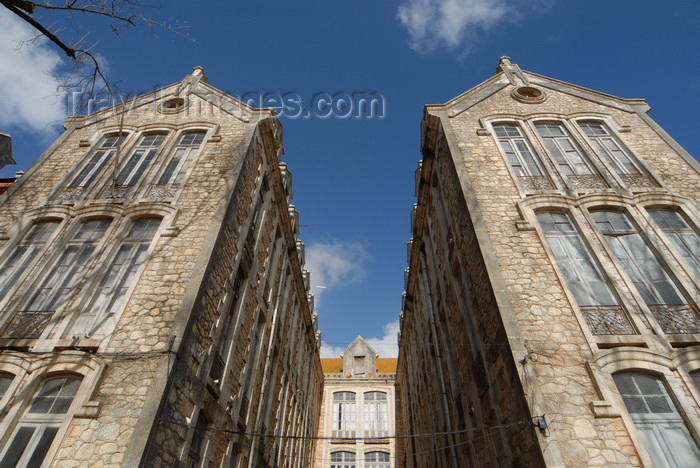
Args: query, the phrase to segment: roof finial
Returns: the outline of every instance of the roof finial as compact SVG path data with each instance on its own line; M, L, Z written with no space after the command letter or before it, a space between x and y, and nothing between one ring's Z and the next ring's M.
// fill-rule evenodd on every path
M502 56L496 69L497 72L503 71L506 76L512 85L517 85L518 78L522 83L524 85L528 85L530 84L528 79L522 72L517 64L511 64L510 57L506 56Z

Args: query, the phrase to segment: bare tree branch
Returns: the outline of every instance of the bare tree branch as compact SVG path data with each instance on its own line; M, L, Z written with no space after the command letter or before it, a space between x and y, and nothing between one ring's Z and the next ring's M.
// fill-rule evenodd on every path
M77 34L81 34L81 24L74 14L81 13L91 16L114 20L116 24L109 25L112 31L118 35L118 25L135 28L140 22L150 27L160 27L181 37L188 37L179 31L180 27L173 26L167 22L159 22L138 14L138 10L148 6L133 0L45 0L41 1L21 0L0 0L3 6L34 28L68 56L73 64L72 69L64 81L64 86L68 88L79 88L83 91L77 110L85 111L89 103L105 93L115 105L114 89L115 83L109 81L100 65L99 56L95 51L96 44L86 47L85 44L87 33L70 42L58 36L66 27L58 28L52 31L52 27L36 15L38 9L57 14L64 13L70 18L63 23L73 25Z

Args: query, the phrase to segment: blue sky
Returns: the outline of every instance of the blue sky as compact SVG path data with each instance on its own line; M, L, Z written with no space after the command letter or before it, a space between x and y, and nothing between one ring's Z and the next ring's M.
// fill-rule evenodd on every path
M195 65L203 66L212 86L237 95L250 92L297 93L305 106L316 93L376 92L384 96L385 118L282 118L285 129L285 157L294 178L294 203L301 215L301 238L307 246L308 264L316 290L324 357L334 357L358 335L369 338L383 357L396 356L396 330L410 228L409 214L414 201L413 174L419 160L420 121L424 104L445 102L492 76L500 56L507 55L523 69L626 98L646 98L652 108L650 115L696 158L700 155L700 2L638 0L634 1L494 0L322 0L196 3L172 0L143 14L185 26L189 41L166 31L137 28L113 34L107 22L84 20L89 42L95 42L110 77L131 93L146 92L182 79ZM0 170L0 178L28 168L59 133L64 116L55 99L56 80L49 73L64 69L66 62L52 46L40 41L18 54L15 42L33 37L31 31L0 6L0 130L12 134L16 164ZM70 40L71 28L62 32Z

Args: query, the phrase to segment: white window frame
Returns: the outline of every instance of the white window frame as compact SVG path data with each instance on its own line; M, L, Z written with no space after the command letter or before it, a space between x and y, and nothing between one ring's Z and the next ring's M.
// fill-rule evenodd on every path
M587 119L576 122L581 130L593 147L604 156L606 160L613 168L616 173L620 175L635 174L649 174L649 171L644 167L636 156L632 154L617 136L613 133L605 122ZM604 133L595 133L595 131L590 129L590 126L598 126ZM590 133L586 131L587 128L594 133Z
M536 131L549 155L552 160L559 168L561 173L568 177L572 175L600 175L587 154L582 150L562 121L545 121L538 121L533 123ZM551 127L556 127L561 130L562 135L553 135ZM569 149L565 148L567 144L571 147ZM577 157L579 161L576 162Z
M138 143L132 150L129 157L122 163L114 183L119 187L132 187L138 184L150 167L168 138L168 134L164 132L149 132L141 135Z
M371 450L365 452L364 456L365 468L391 468L391 457L390 453L385 451L379 450ZM381 455L384 460L377 460L374 455Z
M167 158L159 175L158 174L156 185L169 185L182 186L188 177L198 158L206 142L208 130L204 129L189 129L181 132L173 149L171 155ZM195 135L195 142L184 142L190 135ZM197 144L197 136L201 135L201 138Z
M388 435L389 427L388 402L388 397L387 392L375 390L368 391L363 394L364 418L364 429L365 433L370 432L372 437L379 437Z
M357 457L355 453L350 451L344 450L339 450L331 452L331 465L330 463L331 468L356 468L356 463Z
M162 217L149 217L134 219L121 243L109 258L109 264L103 273L100 282L95 286L89 302L85 307L81 307L70 329L70 334L76 336L86 336L105 335L111 330L120 312L128 301L129 296L140 275L143 266L150 257L153 245L162 224ZM134 231L134 229L145 224L147 230L145 236L139 236L140 231ZM119 264L114 262L123 254L125 259ZM110 278L116 278L111 286L107 284Z
M51 448L56 442L60 433L61 426L72 417L76 399L84 382L84 377L75 374L44 376L33 395L31 401L20 418L12 429L12 434L0 453L0 462L4 459L19 431L24 428L36 428L30 436L29 441L22 452L16 466L18 468L32 468L28 465L43 435L47 429L56 429L56 432L46 450L45 455L42 461L46 461L46 456L51 453ZM77 381L78 385L65 412L59 413L31 413L32 408L47 382L64 379L61 390L67 381Z
M353 437L356 429L356 406L357 396L355 392L344 390L334 391L332 397L332 431L336 434L341 434L341 437Z
M666 207L647 208L647 211L659 228L668 239L673 248L677 251L699 280L700 278L700 237L678 210ZM674 213L676 217L676 222L680 221L683 225L671 226L667 224L667 220L660 219L655 213L663 213Z
M642 298L648 306L687 304L686 299L667 270L659 261L653 250L648 244L632 221L626 212L609 210L596 210L591 213L594 221L603 235L609 248L612 252L612 256L616 258ZM615 225L607 220L602 219L602 214L614 214L613 218L618 217L617 221L622 221L625 225ZM645 261L647 266L652 265L656 267L660 273L660 277L654 278L644 267ZM676 296L676 302L669 302L670 297L663 297L672 294ZM671 286L660 290L661 284L667 284ZM604 223L608 223L612 229L607 228Z
M85 270L99 253L99 247L104 240L105 234L111 227L113 219L103 218L82 220L74 233L72 237L60 251L36 287L31 290L35 292L29 298L21 310L32 312L55 312L64 306L65 299L69 297L83 279ZM93 230L85 240L76 237L82 233L83 227L92 222L97 223L105 223L104 230ZM75 262L67 263L60 263L69 260L69 250L75 251L78 255L87 254L82 265ZM44 299L40 299L42 290L47 288L51 281L55 281L59 283L52 286ZM70 276L66 276L58 270L64 265L70 272ZM41 309L29 309L35 304L45 306ZM56 293L60 290L66 290L65 294ZM51 305L55 307L46 308Z
M508 166L509 166L516 177L549 177L548 173L539 155L534 151L533 147L521 126L513 122L494 122L492 125L495 138ZM499 135L499 129L503 129L506 135ZM531 158L532 164L528 164L527 157ZM508 154L513 154L514 161ZM515 134L508 134L513 132L515 128ZM514 162L518 163L516 166Z
M653 374L635 371L621 371L612 375L620 395L649 456L657 468L680 468L700 465L700 451L675 403L672 398L667 386L661 378ZM650 393L652 385L651 381L655 382L655 393ZM621 384L629 388L626 392L621 388ZM687 465L686 461L692 461L696 465ZM679 459L682 454L687 458ZM667 408L670 411L659 411ZM629 406L631 402L635 402L633 406Z
M608 278L596 260L588 245L584 241L581 235L569 214L561 211L544 210L536 212L536 216L555 259L576 302L580 307L593 306L619 306L620 302L613 289ZM610 300L606 302L600 300L600 291L595 289L591 283L598 281L607 292ZM550 216L555 229L547 229L545 216ZM583 253L583 257L578 255ZM576 287L577 283L581 287Z
M96 148L89 152L87 158L80 164L80 169L73 177L66 187L75 188L89 188L102 174L128 135L123 134L120 138L119 134L111 133L103 136Z
M9 293L13 290L16 284L19 284L21 279L26 278L33 266L45 251L50 242L60 230L61 220L48 219L35 222L27 231L19 242L11 249L6 252L5 260L0 266L0 305L11 296ZM54 225L51 230L43 233L37 232L43 226L48 227L48 225ZM14 259L14 265L8 263ZM20 252L21 248L25 251Z

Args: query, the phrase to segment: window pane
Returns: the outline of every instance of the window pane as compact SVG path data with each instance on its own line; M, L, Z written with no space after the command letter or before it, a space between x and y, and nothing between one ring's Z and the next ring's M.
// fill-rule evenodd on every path
M694 231L676 211L664 209L648 210L654 220L664 232L669 239L676 250L683 258L691 268L696 276L700 279L700 238Z
M38 443L34 449L33 455L27 463L27 467L40 467L49 449L58 430L58 427L46 427Z
M533 152L529 143L522 135L517 126L500 124L494 126L494 130L504 152L507 160L517 177L528 176L542 176L541 162Z
M2 461L0 461L0 466L5 467L16 467L23 454L26 447L31 439L33 434L36 429L35 427L28 427L24 426L19 428L16 432L12 441L7 449Z
M32 403L28 412L35 414L62 414L66 413L80 385L81 380L71 377L61 377L44 380Z
M171 159L165 169L159 180L158 184L181 184L190 168L193 165L199 150L199 148L204 139L205 132L185 133L181 138Z

